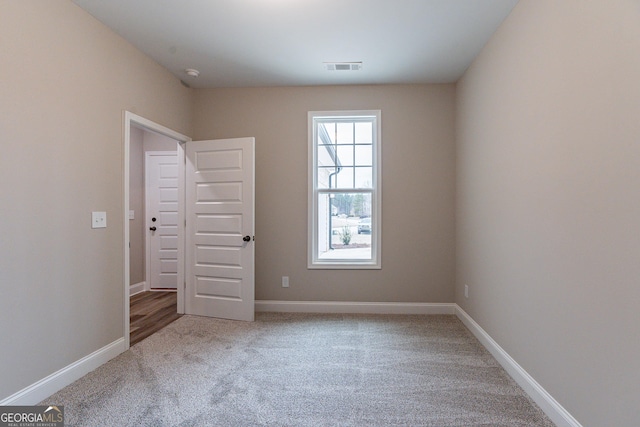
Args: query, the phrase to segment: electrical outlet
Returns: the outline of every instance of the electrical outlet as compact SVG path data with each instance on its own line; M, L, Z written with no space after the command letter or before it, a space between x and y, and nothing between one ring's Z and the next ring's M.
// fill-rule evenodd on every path
M469 296L469 287L466 283L464 286L464 294L465 298L468 298Z
M289 286L289 277L287 276L283 276L282 279L282 287L284 288L288 288Z

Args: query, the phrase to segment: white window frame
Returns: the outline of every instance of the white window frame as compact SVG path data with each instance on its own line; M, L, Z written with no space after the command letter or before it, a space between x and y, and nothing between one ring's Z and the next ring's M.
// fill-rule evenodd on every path
M381 110L352 110L348 111L308 111L308 265L308 269L381 269L382 204L381 157L382 136L381 129ZM371 189L319 189L317 183L317 143L316 139L318 119L345 118L350 117L369 117L374 119L372 149L373 182ZM372 198L371 203L371 217L372 221L371 242L371 259L320 259L318 252L318 198L320 193L332 193L370 193Z

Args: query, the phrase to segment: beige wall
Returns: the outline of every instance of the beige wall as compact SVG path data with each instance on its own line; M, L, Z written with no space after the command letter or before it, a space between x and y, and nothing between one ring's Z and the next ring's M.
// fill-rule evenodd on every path
M144 131L143 150L144 152L161 151L177 151L178 143L177 141L166 136L162 135L149 131Z
M0 1L0 134L2 146L0 157L0 283L2 295L0 299L0 368L0 399L12 394L123 336L123 277L124 273L123 204L123 110L128 110L186 134L191 134L191 92L168 72L67 0ZM107 212L107 229L92 230L90 219L93 210Z
M449 302L453 301L454 241L454 133L454 85L428 86L369 86L218 89L196 91L194 139L205 139L256 136L256 300ZM352 109L382 109L382 160L383 192L382 271L307 270L307 153L307 112L314 110L347 110ZM290 276L290 288L281 288L281 276Z
M637 426L640 403L640 234L640 200L640 4L633 0L521 0L457 86L457 273L456 300L472 317L584 426ZM469 284L469 299L463 296L463 284Z

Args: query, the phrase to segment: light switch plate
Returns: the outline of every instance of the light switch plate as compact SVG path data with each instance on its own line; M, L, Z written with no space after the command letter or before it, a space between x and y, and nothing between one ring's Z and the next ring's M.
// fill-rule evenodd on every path
M134 220L135 218L134 210L129 210L129 220Z
M92 228L96 229L97 228L105 228L107 227L107 223L106 212L92 212Z

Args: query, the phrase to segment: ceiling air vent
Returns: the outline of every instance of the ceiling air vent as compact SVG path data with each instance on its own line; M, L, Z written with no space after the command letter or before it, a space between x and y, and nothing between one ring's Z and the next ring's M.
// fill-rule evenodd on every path
M324 65L326 70L331 71L356 71L361 70L362 66L362 62L325 62Z

